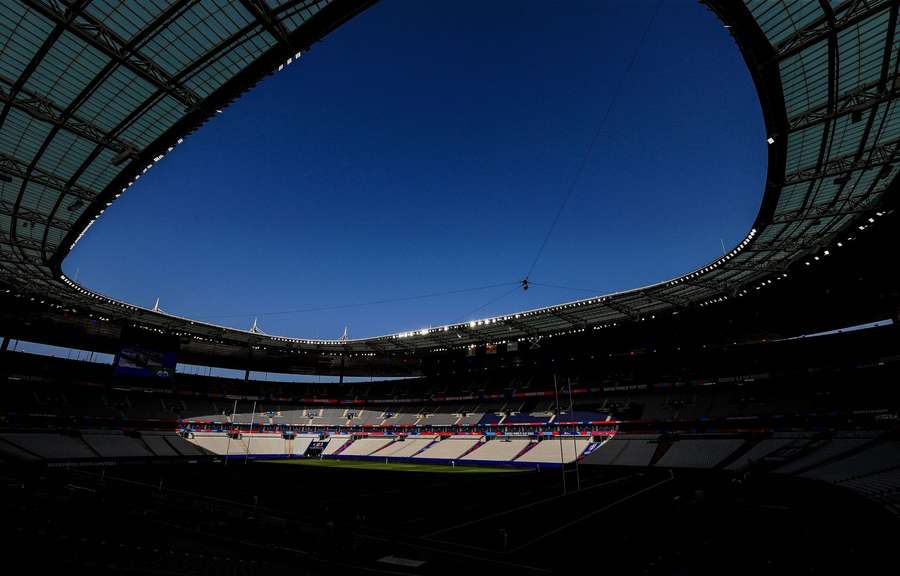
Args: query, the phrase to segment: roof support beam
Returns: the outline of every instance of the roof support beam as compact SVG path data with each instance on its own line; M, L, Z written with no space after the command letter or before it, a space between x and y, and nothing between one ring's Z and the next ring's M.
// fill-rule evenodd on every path
M834 110L830 112L827 104L808 110L803 114L789 119L789 132L795 132L826 122L832 121L842 116L856 112L864 112L880 104L894 99L900 96L900 76L891 75L886 85L883 81L879 80L865 84L852 91L839 96L835 103Z
M648 290L640 293L646 298L674 306L678 308L685 308L692 304L690 300L676 296L667 295L663 295L653 291Z
M731 291L735 287L733 283L728 283L720 281L691 279L689 280L683 280L682 282L689 285L706 289L716 293L727 292Z
M834 9L834 21L832 26L827 15L814 20L807 25L779 43L775 47L778 60L782 60L800 52L809 46L837 34L841 30L862 21L891 6L894 0L849 0Z
M203 99L183 85L174 81L166 71L144 56L101 22L82 10L77 15L67 14L68 10L57 1L21 0L28 7L54 22L111 58L121 65L168 94L189 109L200 108Z
M59 127L87 140L117 152L122 152L135 147L130 144L105 133L102 129L91 123L80 119L72 115L66 116L64 110L52 102L48 97L21 89L18 91L18 95L0 89L0 102L23 111L36 119L44 121ZM0 82L11 86L14 84L8 78L0 77Z
M587 323L584 319L580 318L559 310L551 310L551 314L570 324L571 326L576 327L585 327Z
M88 189L75 185L70 185L65 179L38 168L33 168L29 174L28 165L20 160L0 153L0 172L18 178L56 190L65 194L69 194L83 200L90 201L96 197L96 193Z
M532 328L527 324L518 320L512 318L508 318L502 321L502 322L511 326L515 329L520 331L522 336L537 336L538 332Z
M17 239L17 243L22 247L37 250L41 250L41 244L37 241L29 237L22 237ZM0 231L0 245L7 244L7 245L11 243L9 236L5 232Z
M738 264L730 265L726 265L725 270L744 271L765 273L780 272L784 272L789 268L788 263L784 262L781 260L767 260L756 264L750 264L742 265Z
M265 0L241 0L241 3L247 11L251 13L267 32L277 39L280 44L285 48L286 54L291 55L297 52L293 47L289 34L278 19L274 15Z
M820 167L802 169L785 175L785 184L791 184L814 181L822 178L847 174L857 170L889 164L895 161L900 150L900 138L866 149L867 154L856 153L830 158Z
M181 12L188 5L187 0L178 0L172 3L133 37L127 47L138 45L154 35ZM116 61L110 61L91 81L81 92L63 113L64 118L71 116L113 72L117 66ZM66 185L67 189L73 187L84 172L96 159L106 147L98 145L71 176ZM117 138L125 126L129 126L134 114L128 116L128 123L123 121L108 133L108 138ZM51 218L57 213L64 200L62 194L57 199L50 213ZM45 230L42 251L44 258L49 260L47 252L48 235ZM46 146L59 128L55 126L41 150L39 157L43 152ZM142 104L141 109L149 106L150 102L146 101ZM94 194L88 200L94 201L98 195ZM150 101L155 102L156 94Z
M629 306L615 301L615 299L610 297L600 300L600 303L616 312L620 313L629 318L637 321L640 317L639 312Z
M850 199L842 204L838 205L827 204L819 206L814 206L802 212L798 211L794 211L779 216L774 220L781 223L798 221L813 220L857 214L871 213L877 206L881 199L881 195L866 195L864 196Z

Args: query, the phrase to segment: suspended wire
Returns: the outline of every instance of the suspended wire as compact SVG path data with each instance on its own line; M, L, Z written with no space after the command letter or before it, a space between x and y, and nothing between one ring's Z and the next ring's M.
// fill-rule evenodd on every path
M452 322L454 324L466 320L470 320L475 314L493 304L505 298L514 292L521 289L521 282L516 282L514 286L509 290L485 303L462 316Z
M253 313L213 315L192 315L199 319L220 319L273 316L336 310L418 300L486 290L513 285L517 289L520 285L520 281L515 281L447 291L422 294L413 296L390 298L365 302L326 306Z
M664 0L658 0L653 13L650 18L637 43L629 61L618 83L596 130L585 152L581 159L574 176L545 236L529 268L525 278L530 277L552 235L565 208L576 188L608 119L615 105L627 78L637 59L662 4Z

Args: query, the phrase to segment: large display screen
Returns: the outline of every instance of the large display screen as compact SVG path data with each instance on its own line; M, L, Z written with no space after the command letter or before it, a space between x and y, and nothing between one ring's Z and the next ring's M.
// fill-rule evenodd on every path
M163 378L170 378L174 376L176 367L176 353L163 351L138 345L129 344L122 346L115 359L114 366L117 374Z

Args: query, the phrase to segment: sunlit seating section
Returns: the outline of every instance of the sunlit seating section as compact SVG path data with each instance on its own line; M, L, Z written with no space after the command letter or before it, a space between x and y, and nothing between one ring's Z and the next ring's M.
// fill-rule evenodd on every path
M439 441L430 446L415 456L415 458L447 459L449 460L458 459L474 447L481 441L482 437L475 435L454 435Z
M530 439L520 439L500 438L485 442L474 450L461 458L461 460L474 460L495 461L502 462L511 461L523 451L530 443Z
M332 434L329 438L328 442L325 448L322 452L323 456L333 455L337 452L351 439L351 435L343 434Z
M288 442L290 454L297 456L301 456L305 454L312 442L318 439L318 436L296 436L294 439Z
M189 438L188 441L205 450L218 455L232 455L244 453L244 448L237 440L229 438L225 433L195 433L193 438Z
M281 434L244 434L241 439L244 443L244 449L248 451L250 455L262 455L283 456L287 454L286 443Z
M567 463L575 461L582 454L591 440L584 438L559 436L542 440L514 461L519 462L548 463Z
M393 437L373 437L369 438L360 438L355 440L345 449L341 452L341 456L366 456L384 447L393 442Z
M396 458L411 457L434 442L436 436L409 436L404 439L400 439L371 455L379 457L392 457Z

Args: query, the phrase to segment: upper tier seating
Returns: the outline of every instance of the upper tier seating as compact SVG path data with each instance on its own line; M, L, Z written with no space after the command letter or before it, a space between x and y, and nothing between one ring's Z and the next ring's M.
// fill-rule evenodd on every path
M349 425L354 426L358 426L377 425L381 423L383 419L382 412L378 409L365 409L352 411L355 416L350 420Z
M401 406L389 409L386 414L392 414L385 418L383 422L384 426L410 426L415 424L419 420L422 408L418 406Z
M484 411L480 407L472 406L473 407L468 407L459 420L458 425L472 426L477 425L484 415Z
M321 415L313 418L310 422L310 424L323 426L341 426L347 424L347 419L346 415L347 409L343 408L335 408L329 407L321 409Z

